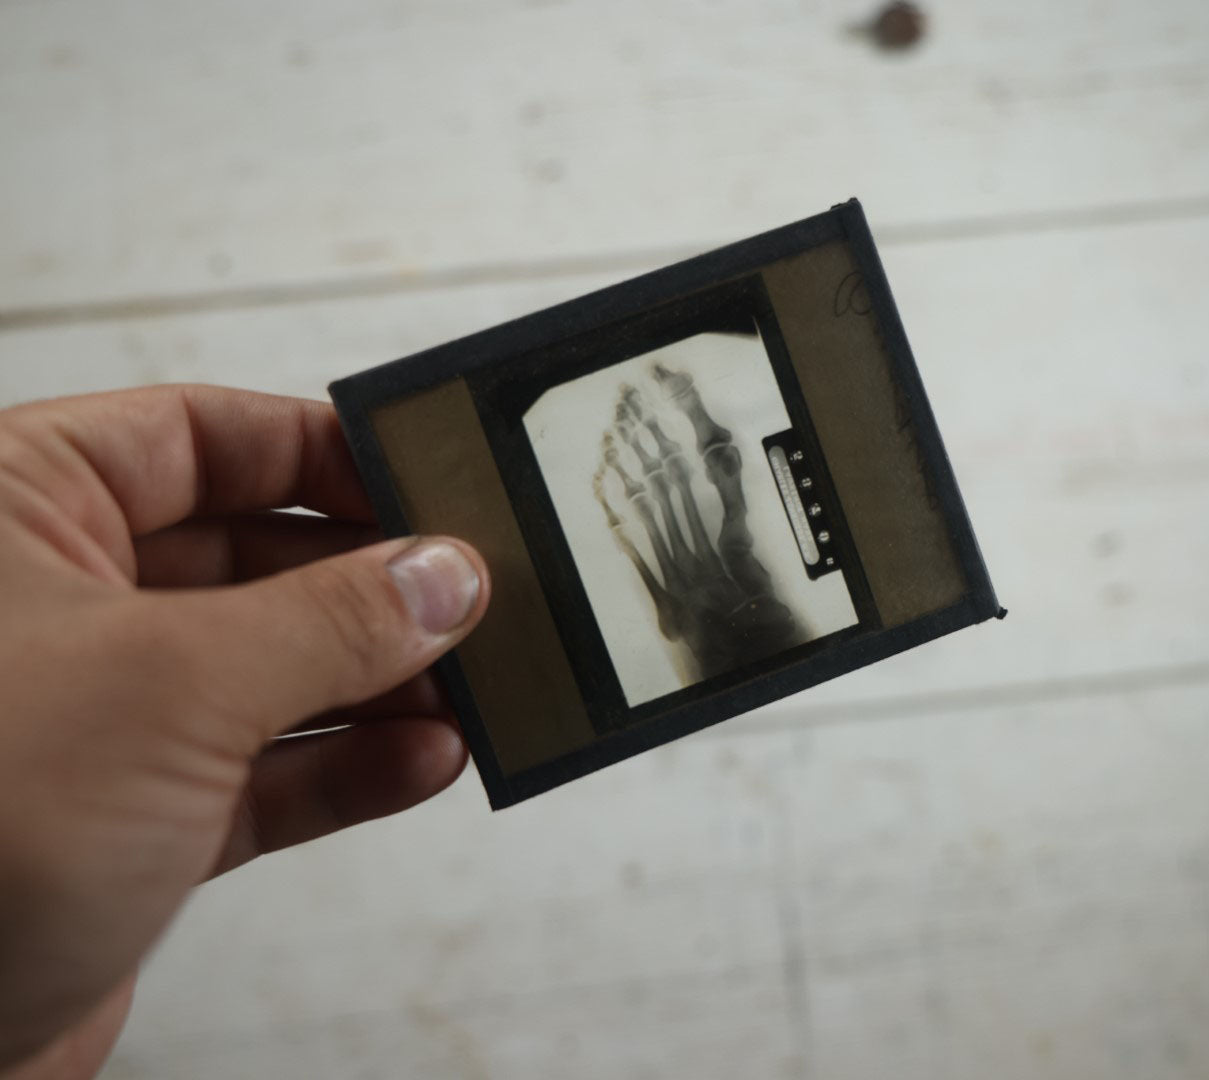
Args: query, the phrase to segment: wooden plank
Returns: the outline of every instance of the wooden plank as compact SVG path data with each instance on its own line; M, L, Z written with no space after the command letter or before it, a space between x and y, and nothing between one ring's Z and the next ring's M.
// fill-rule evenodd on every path
M476 1003L436 1007L417 1001L374 1012L266 1025L255 1031L178 1039L128 1040L104 1073L105 1080L186 1080L219 1076L227 1080L259 1080L267 1076L390 1078L493 1080L606 1080L678 1076L731 1077L749 1072L764 1077L797 1076L778 985L740 974L723 978L639 981L537 996L522 994Z
M995 1062L995 1076L1198 1076L1209 1067L1209 1038L1195 1018L1209 1003L1203 972L1209 953L1208 871L1200 751L1206 737L1204 687L1127 694L1103 701L994 709L995 721L965 714L832 728L812 740L809 773L795 789L800 913L810 990L808 1023L818 1076L878 1076L890 1059L905 1077L969 1077Z
M964 1080L995 1059L998 1076L1196 1076L1209 1069L1204 972L1209 956L1203 767L1209 748L1204 689L1182 687L1117 697L1089 708L1085 701L999 707L801 731L752 732L732 743L700 738L672 744L492 817L472 781L414 812L260 862L202 890L148 967L131 1025L106 1078L249 1076L304 1053L332 1075L598 1076L691 1075L731 1080L740 1061L752 1076L874 1077L893 1060L897 1076L928 1080Z
M914 55L885 56L849 31L869 8L846 0L692 3L534 4L487 0L399 5L391 0L187 4L182 0L61 0L54 4L0 4L0 236L0 304L5 312L269 286L299 288L323 280L365 285L472 266L506 277L537 261L704 248L806 215L854 193L865 199L877 227L926 231L969 219L1066 214L1183 200L1192 212L1206 213L1209 143L1204 138L1209 8L1195 0L1146 5L1127 0L1076 0L1057 12L1047 0L979 0L935 10L930 37Z
M1121 672L1209 662L1204 633L1209 581L1187 570L1209 562L1209 539L1204 528L1205 485L1209 480L1209 362L1203 348L1200 283L1209 279L1209 222L1154 224L990 240L923 243L892 248L887 267L1001 599L1013 612L1007 621L963 633L815 689L771 710L789 724L853 703L1103 676ZM595 287L602 279L583 275L499 286L482 286L157 319L121 320L0 334L0 401L150 381L196 379L320 396L326 380Z

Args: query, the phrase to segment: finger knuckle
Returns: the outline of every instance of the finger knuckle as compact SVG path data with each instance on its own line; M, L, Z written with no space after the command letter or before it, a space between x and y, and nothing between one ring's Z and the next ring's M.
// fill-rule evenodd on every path
M382 589L369 576L345 565L338 559L313 569L305 577L317 610L321 613L324 641L321 647L335 652L342 662L331 665L337 685L333 687L333 696L340 698L363 693L367 686L376 686L383 678L390 659L397 651L385 643L398 636L398 614L383 600Z

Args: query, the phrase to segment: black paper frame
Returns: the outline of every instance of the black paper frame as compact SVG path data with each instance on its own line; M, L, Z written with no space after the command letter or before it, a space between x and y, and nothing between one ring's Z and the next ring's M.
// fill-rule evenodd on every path
M629 710L635 726L619 725L587 746L515 775L503 773L456 653L437 662L493 808L500 809L638 753L988 618L1002 615L861 207L855 198L827 212L338 381L329 388L372 505L387 536L409 535L389 466L371 422L374 409L459 376L467 376L484 429L547 598L578 584L578 572L564 538L544 545L537 533L563 538L530 445L503 418L528 406L543 390L711 327L693 303L714 298L722 329L737 295L760 311L761 297L749 295L761 267L835 240L846 241L866 289L892 372L912 419L918 446L969 590L955 605L889 629L881 629L859 564L844 569L859 623L737 673L707 680ZM814 436L807 405L788 367L774 326L761 322L764 343L794 427ZM612 680L617 678L594 619L572 626L559 619L555 599L549 602L580 688L584 656L604 655ZM613 343L606 357L570 361L559 345L592 335ZM831 515L852 551L841 510L828 481L824 485ZM532 529L535 505L542 530Z

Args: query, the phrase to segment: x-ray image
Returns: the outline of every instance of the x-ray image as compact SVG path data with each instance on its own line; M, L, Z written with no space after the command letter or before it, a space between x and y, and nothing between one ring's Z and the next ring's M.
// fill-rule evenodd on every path
M854 624L858 620L842 573L811 579L762 440L791 426L761 339L756 335L700 334L547 390L524 417L526 430L628 703L633 706L742 667Z

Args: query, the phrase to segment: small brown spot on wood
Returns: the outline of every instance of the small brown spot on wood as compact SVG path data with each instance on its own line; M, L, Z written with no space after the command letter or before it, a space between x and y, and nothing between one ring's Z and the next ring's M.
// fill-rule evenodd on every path
M626 889L635 890L639 889L645 884L646 876L644 868L639 862L630 860L623 864L620 872L621 882Z
M526 102L520 107L519 116L521 123L527 126L533 126L539 124L544 118L547 109L541 100L533 99Z
M60 261L54 253L43 251L36 251L25 255L21 261L21 267L28 275L33 277L44 276L58 269Z
M1046 1060L1053 1058L1055 1050L1056 1042L1054 1034L1049 1031L1043 1030L1034 1034L1032 1041L1032 1050L1036 1057Z
M983 856L994 856L1000 853L1003 846L1002 838L998 834L986 829L980 829L974 835L974 842Z
M872 23L871 29L874 40L880 47L891 50L900 50L915 46L922 38L926 29L926 17L918 6L905 0L896 0L883 8Z
M47 66L55 68L71 68L79 65L81 58L77 50L70 45L58 44L47 49L44 55Z
M739 757L732 748L726 747L717 755L717 764L719 769L724 772L734 772L739 768L740 762Z
M348 240L336 246L332 252L336 261L343 265L361 265L389 260L393 253L393 244L387 239L361 238Z
M988 77L979 83L979 93L984 100L997 107L1009 105L1014 97L1011 87L1002 79L994 77Z
M539 180L546 183L555 183L562 179L565 174L566 168L564 162L558 159L543 159L537 163L535 170L536 175Z
M233 265L231 257L225 252L218 251L212 253L207 260L207 267L212 275L219 278L224 278L228 276L231 271Z
M645 49L641 41L635 38L629 37L620 40L614 48L615 55L623 62L629 64L634 64L643 58Z

